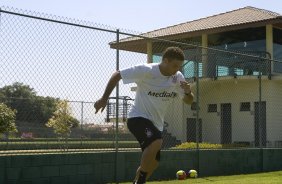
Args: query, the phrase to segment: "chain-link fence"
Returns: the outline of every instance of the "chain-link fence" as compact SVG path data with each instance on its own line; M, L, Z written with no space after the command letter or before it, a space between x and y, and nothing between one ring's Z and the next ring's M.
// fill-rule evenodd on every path
M126 124L127 114L134 101L136 88L136 84L124 85L120 82L119 86L112 93L106 109L101 113L95 114L93 105L102 95L109 79L114 71L142 63L151 62L161 62L162 51L169 46L177 46L184 50L186 56L182 71L186 79L190 84L195 97L192 105L186 105L179 99L174 99L165 117L165 127L163 133L164 142L163 149L229 148L272 147L282 147L282 118L279 110L281 106L280 99L282 81L280 77L281 63L272 59L268 52L252 50L231 50L220 46L202 47L198 39L159 39L163 35L143 34L133 34L109 27L82 21L7 8L2 8L0 18L1 23L0 34L1 63L0 68L0 100L10 108L16 110L16 122L17 132L8 133L2 130L0 146L1 153L9 153L17 150L21 152L32 151L39 152L58 151L86 151L139 150L138 143L128 130ZM70 118L72 124L63 132L48 124L60 107L57 105L62 101L68 104L64 107L67 112L61 116Z

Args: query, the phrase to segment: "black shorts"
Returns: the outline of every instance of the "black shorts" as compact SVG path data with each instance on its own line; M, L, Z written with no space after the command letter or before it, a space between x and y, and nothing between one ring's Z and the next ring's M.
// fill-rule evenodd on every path
M145 118L141 117L132 117L134 118L129 118L127 121L127 126L131 133L135 136L139 143L142 150L143 152L146 147L147 147L154 141L158 139L162 139L162 132L157 129L151 121Z

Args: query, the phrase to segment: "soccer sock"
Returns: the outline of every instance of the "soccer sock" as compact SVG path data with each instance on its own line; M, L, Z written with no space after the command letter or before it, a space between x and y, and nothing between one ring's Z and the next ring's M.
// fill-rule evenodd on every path
M138 184L145 184L146 182L146 180L147 172L140 171L138 179L135 183Z

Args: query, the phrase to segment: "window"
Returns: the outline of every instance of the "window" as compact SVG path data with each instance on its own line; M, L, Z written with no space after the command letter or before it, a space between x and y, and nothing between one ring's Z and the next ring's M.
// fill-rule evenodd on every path
M208 112L217 112L217 104L208 104Z
M282 59L282 29L275 29L274 27L273 32L273 56L275 60L277 60L281 61ZM280 62L274 62L274 72L277 72L282 73L282 63Z
M250 111L250 102L242 102L240 106L240 111Z

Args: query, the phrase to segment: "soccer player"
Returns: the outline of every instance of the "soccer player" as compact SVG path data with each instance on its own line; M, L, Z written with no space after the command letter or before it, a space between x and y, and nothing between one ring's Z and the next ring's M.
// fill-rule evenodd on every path
M161 63L142 64L114 72L111 77L107 85L103 95L94 105L96 113L101 109L102 112L107 104L108 99L111 93L121 78L124 84L133 83L137 83L137 89L134 104L131 108L128 117L127 124L128 128L138 141L142 150L142 155L139 167L136 172L136 177L133 183L136 184L141 184L146 183L146 181L157 167L160 160L160 151L162 143L162 133L164 125L164 117L166 112L174 98L179 97L183 99L184 103L188 104L192 104L194 96L191 90L189 83L185 81L184 75L180 72L184 61L184 53L179 47L168 47L163 54Z

